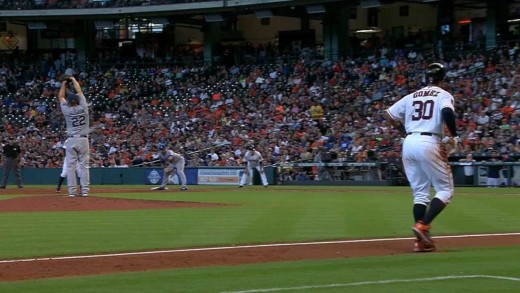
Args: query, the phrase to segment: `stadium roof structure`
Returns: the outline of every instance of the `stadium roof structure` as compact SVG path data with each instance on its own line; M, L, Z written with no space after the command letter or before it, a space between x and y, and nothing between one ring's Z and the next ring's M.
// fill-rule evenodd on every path
M335 4L339 7L346 6L368 8L377 7L397 3L412 3L430 5L437 5L443 0L223 0L219 1L207 1L183 3L139 6L116 7L61 9L6 10L0 10L0 17L4 20L30 20L35 21L49 19L80 18L91 19L112 17L119 18L123 16L128 17L146 17L200 15L208 14L225 13L247 14L268 9L275 15L320 18L325 11L324 7L329 4ZM458 10L484 9L492 2L484 0L453 0L454 8ZM516 3L517 0L502 0L508 3Z
M7 10L0 10L0 18L4 21L8 21L19 24L26 24L29 29L39 29L61 27L60 23L65 23L78 20L91 20L96 28L109 28L122 19L137 19L154 20L159 20L163 26L168 24L198 28L202 28L205 22L217 22L235 18L240 15L254 15L261 19L275 16L290 17L305 19L323 20L328 10L335 10L347 7L375 8L398 3L405 5L408 3L423 4L430 7L440 5L444 0L222 0L220 1L208 1L141 6L62 9ZM493 3L487 0L453 0L454 10L467 10L484 9ZM520 0L500 0L496 2L515 3Z

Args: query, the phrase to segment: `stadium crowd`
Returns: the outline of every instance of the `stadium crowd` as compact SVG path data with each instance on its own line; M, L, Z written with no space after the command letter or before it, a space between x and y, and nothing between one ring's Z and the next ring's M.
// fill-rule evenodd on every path
M66 9L89 8L101 8L118 7L141 6L156 5L185 3L202 2L206 2L211 0L0 0L0 9L3 10L37 9Z
M442 62L448 69L447 90L455 96L458 126L462 139L458 154L498 152L519 160L520 146L520 85L518 55L520 48L515 42L490 51L458 52L449 56L434 57L433 52L380 48L368 57L326 61L304 54L293 63L282 58L270 64L219 66L170 66L159 64L140 66L131 63L108 66L89 64L82 66L53 62L24 64L20 62L5 63L0 67L1 137L16 136L24 151L22 163L24 167L49 168L61 167L63 156L61 146L66 138L64 122L56 98L63 73L73 74L82 85L91 109L91 167L122 167L143 166L154 161L159 146L166 144L187 157L187 165L238 166L245 145L252 144L263 154L267 164L312 161L318 149L332 153L334 161L390 161L399 159L401 138L397 131L388 127L381 114L384 109L401 97L424 84L424 68L432 61Z

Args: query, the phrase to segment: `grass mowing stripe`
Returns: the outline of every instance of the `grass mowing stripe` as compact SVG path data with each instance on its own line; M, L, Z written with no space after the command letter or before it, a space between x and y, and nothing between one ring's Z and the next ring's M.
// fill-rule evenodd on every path
M356 282L352 283L334 284L329 284L309 286L290 287L282 288L277 288L255 289L240 291L224 291L219 293L258 293L267 292L290 291L296 291L314 289L321 289L343 287L355 286L387 284L398 283L421 282L426 282L443 280L462 279L467 279L484 278L513 281L520 281L520 278L509 277L505 276L472 275L467 276L444 276L424 278L408 279L383 280L373 281Z
M106 194L111 197L229 203L234 206L209 208L153 210L65 212L0 213L0 258L18 258L50 255L145 250L168 248L193 247L266 242L285 242L377 237L411 237L410 227L412 223L410 191L407 187L362 187L275 186L268 188L220 188L195 186L187 193L174 192L156 193L151 192L122 194ZM466 188L434 223L433 236L517 231L520 226L520 216L517 211L519 197L505 194L513 191L504 189L494 189L491 196L487 188Z
M514 197L495 195L490 195L474 194L469 196L454 198L453 202L449 205L439 218L435 220L433 233L437 234L440 230L442 234L465 233L492 232L504 232L517 230L520 225L520 217L518 217L518 206L510 206L516 201L518 201L518 196Z

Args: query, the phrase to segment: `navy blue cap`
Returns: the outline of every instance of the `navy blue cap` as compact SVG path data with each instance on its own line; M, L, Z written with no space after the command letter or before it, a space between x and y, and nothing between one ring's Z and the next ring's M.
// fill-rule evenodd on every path
M69 93L67 96L67 101L70 103L74 102L78 102L79 100L79 99L78 95L73 93Z

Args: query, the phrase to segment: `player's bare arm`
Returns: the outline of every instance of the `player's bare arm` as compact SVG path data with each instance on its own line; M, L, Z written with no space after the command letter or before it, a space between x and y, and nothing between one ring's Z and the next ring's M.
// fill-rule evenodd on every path
M71 81L74 88L77 94L83 94L81 87L77 80L72 76L68 78L71 80L69 81Z
M455 118L455 114L453 110L453 109L446 107L442 109L442 116L445 124L450 132L451 136L453 137L457 137L457 130Z
M447 139L443 140L443 142L447 143L453 147L454 148L458 144L459 140L457 132L455 117L455 113L454 113L453 109L452 109L448 107L444 107L441 112L443 119L443 120L451 135L451 137Z
M388 112L389 111L384 111L383 115L386 120L395 128L404 136L406 136L406 131L404 125L399 121L393 118Z
M74 89L80 100L80 102L82 102L86 103L86 99L82 91L82 89L78 81L72 76L68 78L72 84Z
M61 87L58 94L58 99L60 103L61 104L66 103L66 98L65 98L67 86L67 80L63 80L61 86Z

